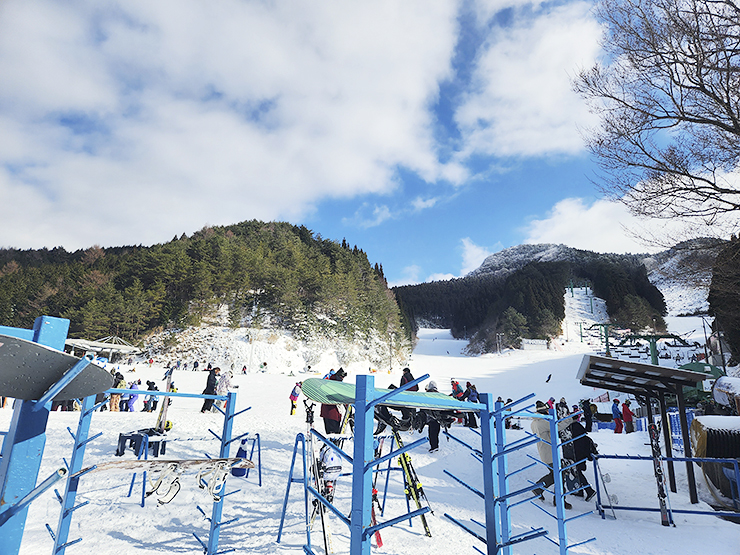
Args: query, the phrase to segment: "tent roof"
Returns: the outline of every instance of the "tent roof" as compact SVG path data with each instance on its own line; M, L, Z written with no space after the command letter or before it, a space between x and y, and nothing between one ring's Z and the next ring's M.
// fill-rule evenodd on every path
M124 354L132 354L140 352L140 349L129 344L124 344L102 341L92 341L81 339L67 339L64 345L87 351L101 352L104 351L116 352Z

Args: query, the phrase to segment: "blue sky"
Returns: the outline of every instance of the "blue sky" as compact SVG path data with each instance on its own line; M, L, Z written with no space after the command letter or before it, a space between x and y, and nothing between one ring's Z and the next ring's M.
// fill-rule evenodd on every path
M572 76L598 59L600 30L592 15L592 3L580 1L530 2L521 0L302 2L160 0L90 1L6 0L0 7L0 247L79 249L94 245L153 244L212 225L225 225L249 219L281 220L304 225L327 239L346 240L366 251L372 263L380 262L391 285L461 276L479 265L487 254L525 242L551 242L605 252L648 251L622 230L634 224L621 206L601 200L592 180L595 168L585 152L580 131L597 123L571 89Z

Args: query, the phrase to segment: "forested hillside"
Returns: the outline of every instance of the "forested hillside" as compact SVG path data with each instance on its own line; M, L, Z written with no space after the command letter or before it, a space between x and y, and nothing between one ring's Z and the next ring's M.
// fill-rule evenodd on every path
M520 338L551 338L560 334L560 323L565 316L564 291L570 285L590 284L596 296L605 299L612 321L623 327L639 329L656 324L659 329L664 329L665 302L661 293L648 279L645 267L629 256L620 261L612 257L589 256L579 260L517 264L516 268L505 271L475 272L465 278L394 288L400 305L414 327L429 325L452 328L455 337L472 336L473 349L479 352L493 352L502 338L505 345L516 346Z
M274 326L290 330L299 335L324 329L346 338L359 337L375 331L382 337L405 334L393 294L388 289L380 266L372 267L363 251L335 241L323 239L303 226L249 221L225 227L207 227L189 237L184 235L167 243L146 247L92 248L71 253L59 248L51 250L0 250L0 324L29 328L35 317L43 314L70 318L70 335L94 339L109 335L136 339L155 329L196 324L217 307L228 306L231 326Z

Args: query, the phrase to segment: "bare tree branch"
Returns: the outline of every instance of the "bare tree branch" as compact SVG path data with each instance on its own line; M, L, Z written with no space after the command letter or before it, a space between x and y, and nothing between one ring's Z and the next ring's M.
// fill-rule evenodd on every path
M608 61L580 72L574 82L574 89L584 97L601 119L600 127L586 132L586 142L601 168L601 188L609 197L623 201L634 214L662 218L698 218L711 225L720 215L740 211L740 74L740 7L732 0L602 0L596 12L606 29L603 44Z

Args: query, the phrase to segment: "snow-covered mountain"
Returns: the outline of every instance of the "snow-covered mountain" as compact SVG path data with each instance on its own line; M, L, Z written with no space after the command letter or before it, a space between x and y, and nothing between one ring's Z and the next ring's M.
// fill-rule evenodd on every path
M721 244L713 239L697 239L681 243L669 249L656 254L626 254L600 253L572 248L561 244L532 244L520 245L502 250L487 257L479 268L469 273L469 277L488 275L503 278L532 262L581 262L599 259L612 262L625 262L645 265L650 281L664 294L669 315L691 314L707 312L708 306L707 298L711 277L711 268Z

